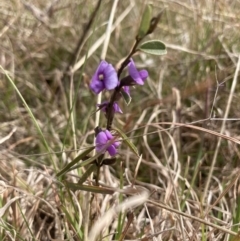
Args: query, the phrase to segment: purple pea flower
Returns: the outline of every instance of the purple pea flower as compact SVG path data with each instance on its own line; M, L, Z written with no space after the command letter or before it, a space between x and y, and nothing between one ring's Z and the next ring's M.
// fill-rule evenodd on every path
M102 102L104 103L98 104L97 105L102 111L106 113L107 111L107 109L109 102L107 101ZM113 104L113 108L115 113L123 113L119 106L115 101Z
M117 154L117 149L116 149L120 144L120 142L119 141L115 141L111 144L109 144L109 140L110 141L114 138L110 132L111 131L106 130L105 131L101 131L97 134L96 139L96 150L97 152L108 151L108 154L109 152L110 156L113 156Z
M91 90L95 93L98 94L103 90L105 89L110 90L114 89L118 84L118 79L116 71L112 65L103 60L102 60L99 65L95 73L92 78L90 85Z
M145 80L147 79L148 75L148 74L147 70L143 69L143 70L138 71L133 60L131 58L130 61L128 65L128 70L129 74L136 83L140 85L143 85Z

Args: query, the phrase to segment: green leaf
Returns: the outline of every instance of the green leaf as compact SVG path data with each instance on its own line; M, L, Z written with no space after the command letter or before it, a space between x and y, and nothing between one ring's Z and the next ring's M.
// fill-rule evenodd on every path
M150 5L147 5L144 11L143 15L139 29L138 34L138 38L141 39L146 35L150 26L151 20L152 9Z
M130 95L129 95L123 90L120 91L123 98L126 104L129 105L131 101L131 99Z
M70 189L74 191L81 190L91 192L105 194L112 194L116 191L109 188L102 187L96 186L82 185L75 183L65 182L65 186Z
M167 53L166 47L164 43L158 40L153 40L145 42L138 48L142 51L146 53L152 54L155 55L163 55Z
M164 10L164 9L160 12L159 12L157 16L152 18L150 22L150 24L147 34L148 35L154 32L154 30L155 30L160 19Z
M64 167L60 172L58 172L56 176L58 177L64 174L70 170L71 168L72 167L78 162L81 160L82 160L96 147L92 146L94 147L91 147L85 151L83 152L79 155L71 162ZM84 162L86 161L82 162L82 163L86 163ZM96 157L95 158L96 160Z
M80 185L86 181L87 179L91 174L93 172L97 169L97 166L93 164L92 164L81 177L78 182L79 186Z
M135 154L139 157L138 151L136 147L129 139L122 131L115 127L114 129L116 130L123 139L123 140Z

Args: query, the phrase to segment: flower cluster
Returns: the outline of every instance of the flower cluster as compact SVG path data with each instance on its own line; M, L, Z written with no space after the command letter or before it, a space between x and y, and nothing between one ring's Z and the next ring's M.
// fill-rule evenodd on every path
M148 72L145 70L138 70L133 60L131 58L127 66L129 75L121 80L118 79L118 74L112 65L105 61L101 61L95 73L92 78L90 85L90 89L96 94L98 94L102 91L106 89L107 90L111 90L115 89L115 92L119 92L122 90L130 96L130 86L137 85L143 85L148 76ZM121 142L113 140L113 136L109 130L101 130L96 136L96 152L103 152L107 151L112 156L116 155L118 146L119 146ZM117 102L119 99L119 93L114 95L113 102L105 101L102 103L97 105L101 111L102 111L107 115L113 111L113 113L123 113L119 106Z
M118 141L113 141L113 137L110 131L106 130L104 131L100 131L96 137L96 151L99 152L103 152L107 150L110 155L112 156L116 155L117 151L116 149L120 144L120 142Z

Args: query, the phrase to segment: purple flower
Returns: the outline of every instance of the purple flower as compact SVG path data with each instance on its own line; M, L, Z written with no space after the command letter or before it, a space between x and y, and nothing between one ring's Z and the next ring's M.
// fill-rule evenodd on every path
M102 102L104 103L98 104L97 105L102 111L106 113L108 105L109 105L109 102L107 101ZM113 104L113 108L115 113L123 113L119 106L115 101Z
M99 65L93 77L92 78L90 85L91 90L95 93L98 94L103 90L105 89L110 90L115 88L118 84L118 79L116 71L112 65L103 60L102 60Z
M117 151L117 149L116 149L120 144L120 142L116 141L112 142L114 143L109 144L109 140L110 141L114 138L111 133L107 130L103 131L101 131L97 134L96 139L96 150L97 152L108 151L108 153L112 156L116 155Z
M143 85L145 80L147 79L148 75L148 74L147 70L142 70L138 71L133 60L131 58L130 61L128 65L128 70L129 74L136 83L140 85Z

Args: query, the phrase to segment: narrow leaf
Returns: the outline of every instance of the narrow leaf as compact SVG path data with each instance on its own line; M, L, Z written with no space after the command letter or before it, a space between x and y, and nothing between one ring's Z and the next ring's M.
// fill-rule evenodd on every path
M82 185L75 183L65 182L65 186L70 189L74 191L81 190L91 192L105 194L112 194L116 191L110 189L110 188L101 187L97 186Z
M124 91L122 90L120 91L123 98L126 104L129 105L131 101L131 99L130 95L129 95Z
M97 169L97 166L93 164L94 165L90 165L90 166L86 171L81 177L78 182L79 185L83 184L91 174L93 172Z
M58 177L64 174L69 171L71 167L72 167L78 162L81 160L82 160L94 149L94 145L93 147L90 147L90 148L83 152L79 155L71 162L64 167L60 172L58 172L56 176Z
M51 152L50 148L47 142L39 125L38 122L35 117L33 113L22 95L18 88L15 84L14 82L8 74L6 70L0 65L0 69L3 71L10 83L17 93L26 109L36 128L42 140L45 147L49 153ZM56 163L55 163L50 154L50 157L55 170L57 169Z
M0 218L3 218L1 217L5 214L6 210L10 207L8 206L11 206L12 203L21 198L21 196L18 196L10 200L1 208L0 209Z
M147 5L144 11L143 15L139 29L138 36L136 36L140 39L142 39L147 33L150 26L151 21L151 17L152 9L150 5Z
M161 17L164 10L164 9L160 12L159 12L157 16L152 18L150 22L150 25L148 30L147 35L151 34L156 28L159 21Z
M129 139L122 131L115 127L114 129L116 130L123 139L123 140L135 154L139 157L138 151L136 147Z
M158 40L153 40L145 42L138 48L142 51L146 53L152 54L155 55L163 55L167 53L166 47L164 43Z

